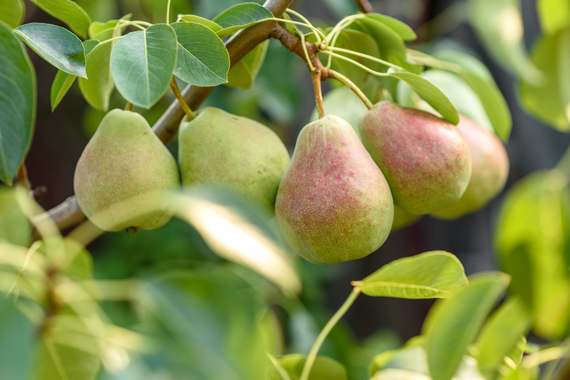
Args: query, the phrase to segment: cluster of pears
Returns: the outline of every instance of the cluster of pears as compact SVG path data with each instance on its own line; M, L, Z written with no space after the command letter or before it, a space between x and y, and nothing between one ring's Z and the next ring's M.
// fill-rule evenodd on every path
M105 116L77 164L74 181L77 201L87 217L102 230L113 231L157 228L167 223L176 211L167 194L178 186L213 185L228 189L275 213L278 224L289 244L298 254L315 263L332 263L357 259L372 253L382 245L391 231L413 221L423 214L431 214L441 218L453 219L483 207L503 188L508 172L508 159L503 146L494 134L463 117L457 127L429 113L388 102L381 102L360 117L357 130L341 117L329 115L306 125L299 135L292 158L277 135L261 123L211 107L202 108L194 120L183 120L180 126L178 163L140 114L116 109Z
M176 160L153 132L147 121L138 113L116 109L109 112L102 120L96 132L84 150L77 164L74 179L74 189L78 203L85 214L96 226L106 231L153 229L160 227L169 221L176 211L168 194L181 185L214 185L234 191L262 206L272 210L274 205L279 183L290 161L289 155L284 145L275 133L263 125L247 118L235 116L219 109L208 107L201 110L193 121L183 121L180 126L178 167Z
M302 256L315 263L332 263L364 257L381 246L391 231L411 223L424 214L432 214L440 218L454 219L482 207L498 194L505 184L509 165L504 147L496 136L463 116L457 127L429 113L385 101L381 102L361 116L356 127L358 135L350 124L339 117L330 115L308 124L299 135L291 163L280 184L275 211L280 228L290 245Z

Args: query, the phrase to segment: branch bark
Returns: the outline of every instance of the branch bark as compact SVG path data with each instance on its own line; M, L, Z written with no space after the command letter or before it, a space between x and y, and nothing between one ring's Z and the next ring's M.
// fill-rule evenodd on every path
M361 11L361 12L366 13L372 13L374 12L373 8L369 2L368 0L356 0L357 5Z
M276 21L268 21L250 27L235 34L226 44L230 59L231 67L235 64L252 50L260 43L270 38L274 30L278 25ZM176 99L153 127L154 133L166 144L174 138L178 131L179 125L185 113ZM48 211L47 215L53 219L61 231L73 226L84 220L85 216L79 207L76 198L73 196L68 198L61 204ZM214 89L213 87L198 87L190 85L183 90L182 95L190 108L194 110L198 108ZM280 17L294 0L267 0L263 5L272 12L275 17Z

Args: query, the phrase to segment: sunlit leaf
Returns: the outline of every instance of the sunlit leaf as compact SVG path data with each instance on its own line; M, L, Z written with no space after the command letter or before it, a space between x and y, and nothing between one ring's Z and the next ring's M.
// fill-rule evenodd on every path
M431 375L434 380L450 380L458 369L463 357L466 353L468 345L474 340L484 321L494 305L505 290L509 282L509 276L499 272L492 272L471 277L469 286L461 290L449 299L437 302L430 311L422 329L424 334L428 336L427 346L428 362Z
M566 337L570 331L570 258L568 254L570 245L570 212L568 208L570 204L566 175L556 170L533 173L516 184L507 195L500 212L496 230L495 245L499 258L501 269L512 276L510 291L519 296L533 317L533 330L539 336L551 339Z
M176 34L170 25L157 24L149 27L144 31L133 32L126 35L115 45L111 55L110 67L117 88L125 99L135 105L149 110L167 91L175 65L177 50Z
M468 282L462 265L454 255L443 251L432 251L409 257L396 260L384 266L369 276L362 280L362 284L358 285L364 294L375 296L391 297L415 299L432 298L448 298L462 288L466 286Z
M537 0L537 9L542 29L545 34L553 34L559 30L570 26L570 3L566 0Z
M105 22L107 23L95 22L91 23L89 30L89 35L92 40L96 40L102 42L111 38L120 36L127 27L128 23L123 24L118 28L116 28L119 22L123 21L127 21L131 19L132 14L128 14L117 20L112 20ZM88 54L86 51L86 55Z
M201 24L211 29L212 31L217 32L223 29L222 28L219 24L218 24L206 18L205 18L195 15L189 14L191 15L179 15L177 21L177 22L184 21Z
M530 113L542 121L561 131L570 131L570 96L568 88L568 76L567 69L570 59L570 28L552 35L541 37L534 45L532 51L532 59L535 65L544 72L544 79L538 86L526 81L520 81L520 96L523 104Z
M476 344L478 351L477 359L480 370L491 378L494 374L493 371L497 370L500 364L504 362L504 357L512 353L522 336L526 335L528 329L531 321L529 315L520 299L516 297L511 297L508 301L499 308L489 319L483 328Z
M234 33L249 26L271 19L273 19L273 14L266 8L256 3L240 3L242 4L237 4L227 9L215 17L212 21L216 23L222 27L222 30L217 32L218 36L223 37Z
M36 326L19 310L15 304L14 297L8 296L0 292L0 379L25 380L29 379L32 356L32 349L34 341L36 337Z
M391 72L390 76L400 79L407 83L431 106L438 112L439 112L444 119L456 125L459 121L459 115L455 107L444 93L437 87L429 81L418 75L408 72Z
M79 78L79 87L82 94L86 101L94 108L101 111L108 111L109 105L109 100L115 85L111 71L111 53L115 42L108 42L96 46L87 54L86 65L87 74L89 79Z
M313 365L308 380L347 380L347 372L343 365L335 360L324 356L318 356ZM306 361L306 356L298 354L291 354L276 358L278 362L289 375L292 380L299 379L304 365ZM267 380L281 380L282 378L276 370L268 372Z
M208 87L220 85L227 82L227 78L230 67L230 60L229 55L225 46L221 39L209 28L200 24L188 22L177 22L170 25L176 32L178 44L178 55L174 73L177 77L186 82L196 86Z
M539 83L542 78L542 74L530 60L523 41L524 34L522 18L520 11L520 0L468 0L468 14L471 22L483 43L499 62L518 76L531 83Z
M24 159L29 149L33 135L36 113L36 78L33 66L24 48L8 26L0 21L0 65L2 72L0 79L0 180L9 185L13 184L13 178Z
M25 191L21 189L11 189L4 187L0 187L0 241L4 241L21 246L27 246L31 239L31 226L27 217L21 209L18 201L16 192L21 191L25 193Z
M379 371L389 369L396 369L405 370L425 375L429 375L426 350L423 346L425 342L425 337L418 336L411 339L401 348L384 352L377 355L373 358L369 366L369 371L370 375L373 375Z
M15 29L15 33L22 38L25 43L44 59L57 68L67 73L81 77L86 78L85 65L85 54L84 47L80 39L66 29L52 24L34 23L27 23Z
M384 15L376 13L369 13L364 15L366 17L378 21L386 25L401 37L405 41L416 40L417 36L411 27L404 23L394 18Z
M16 28L23 22L25 14L25 5L23 0L0 0L0 21L4 22L11 28Z
M86 38L89 26L91 22L89 16L76 2L69 0L29 0L47 13L68 25L74 33L78 34L81 38Z
M232 87L239 87L245 89L251 88L264 62L267 51L269 45L269 41L261 43L231 68L228 74L228 81L225 85Z
M184 193L178 197L178 215L196 228L213 251L221 256L250 268L260 273L276 284L287 294L298 293L301 285L300 280L284 249L280 238L259 213L247 202L234 194L219 190L203 188Z

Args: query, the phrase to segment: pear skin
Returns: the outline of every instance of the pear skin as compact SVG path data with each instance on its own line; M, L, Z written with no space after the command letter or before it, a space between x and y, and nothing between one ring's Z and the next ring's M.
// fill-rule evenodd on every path
M251 119L233 115L217 108L208 107L201 109L194 120L181 122L179 134L179 162L183 186L208 185L218 186L238 193L273 213L278 186L290 161L288 151L277 135L267 127Z
M466 117L462 116L457 127L467 141L472 157L472 175L468 186L462 197L454 204L432 214L434 216L441 219L456 219L462 216L480 209L486 205L504 188L509 172L509 160L504 146L496 135Z
M178 187L180 183L178 170L175 159L164 145L153 132L146 120L138 113L116 109L109 112L102 120L96 132L84 150L77 164L74 179L74 188L78 204L87 217L98 227L106 231L118 231L128 229L143 229L148 230L160 227L169 221L174 213L168 195L169 191Z
M457 127L429 113L415 109L400 106L392 102L385 101L379 103L361 117L359 125L363 144L386 177L391 189L395 204L405 211L414 214L428 214L444 208L456 202L461 197L468 185L471 174L471 155L468 146Z
M398 231L414 224L422 218L422 215L412 214L404 210L397 206L394 206L394 219L391 230L393 232Z
M378 249L388 237L393 219L393 202L389 187L382 173L363 146L356 133L348 122L334 115L328 115L305 126L299 135L291 162L280 184L276 204L276 215L278 223L288 243L301 256L314 263L333 263L358 259L364 257Z

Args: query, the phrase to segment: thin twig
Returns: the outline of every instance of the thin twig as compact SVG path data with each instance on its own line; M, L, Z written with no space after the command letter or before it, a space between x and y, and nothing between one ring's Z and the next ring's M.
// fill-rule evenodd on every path
M316 105L319 117L320 119L326 115L324 107L322 92L321 85L321 74L322 74L321 70L314 70L311 74L312 79L314 88Z
M355 0L357 5L361 11L361 12L366 13L373 13L374 11L372 5L370 4L368 0Z
M172 76L170 85L172 90L180 105L184 111L187 116L189 120L191 120L195 119L196 115L195 114L190 108L184 99L180 91L175 78L176 77Z

